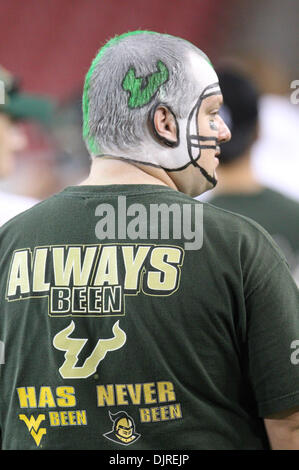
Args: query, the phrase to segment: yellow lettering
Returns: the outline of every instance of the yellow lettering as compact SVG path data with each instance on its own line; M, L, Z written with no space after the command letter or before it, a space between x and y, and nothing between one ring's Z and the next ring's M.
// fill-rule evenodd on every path
M128 404L128 401L124 399L127 394L126 385L116 385L116 391L117 401L118 405L124 405Z
M179 263L181 259L181 252L178 248L166 247L157 247L152 250L150 261L151 266L160 271L149 271L147 277L147 285L149 289L159 291L170 291L174 290L177 285L178 277L179 272L177 267L168 263ZM165 258L168 258L166 263Z
M145 383L144 386L144 399L146 404L152 404L157 403L157 401L154 397L155 393L156 395L155 384L153 383Z
M74 411L70 411L68 412L69 424L71 425L75 425L77 424L76 419L76 415Z
M109 285L118 285L117 257L116 246L104 246L102 249L99 264L97 269L96 276L94 281L94 285L98 286L99 285L104 285L105 282Z
M39 404L38 405L39 408L43 408L47 406L50 407L56 407L56 404L50 387L48 386L44 386L40 388Z
M113 385L107 385L107 387L100 385L101 386L97 386L97 405L98 407L109 406L114 406L115 404L114 391Z
M53 247L53 260L55 280L55 285L60 286L68 286L71 280L71 276L73 273L73 285L78 286L87 286L97 248L95 247L87 247L85 253L83 264L81 262L81 255L82 251L81 247L70 247L67 252L63 247ZM66 252L67 254L65 264L64 261Z
M80 425L87 425L87 420L86 411L84 410L78 411L80 410L76 410L76 416L77 424Z
M65 426L69 424L68 420L68 416L66 411L61 411L60 414L60 421L62 426Z
M33 292L40 292L49 290L50 283L45 283L46 260L47 260L48 249L46 248L38 248L35 253L34 265L33 276Z
M140 405L142 398L143 398L145 404L166 403L164 402L176 401L176 396L174 390L174 385L168 381L159 381L161 382L153 383L155 382L140 384L118 384L105 386L101 385L97 386L97 390L98 406L104 406L125 405L131 403L134 405Z
M10 272L8 289L7 296L15 296L19 287L20 289L20 294L25 294L30 292L29 276L28 267L28 250L21 251L15 252L13 258Z
M173 405L169 405L170 419L175 419L182 418L182 416L181 407L179 403Z
M69 411L58 411L60 412L53 411L49 412L49 421L51 426L66 426L83 425L87 425L87 420L86 411L84 410L79 410L71 411L67 410Z
M127 387L128 392L133 405L139 405L141 401L141 384L136 384L135 386L131 384L128 384Z
M173 384L170 382L158 382L157 385L159 400L159 402L164 402L175 401L176 399L174 388Z
M139 408L140 416L140 421L143 422L150 422L151 420L150 412L149 409L145 408L141 408L140 410Z
M167 406L160 407L144 408L139 409L141 422L157 422L161 421L174 420L182 418L181 404L177 403L176 404Z
M60 407L72 407L76 406L75 389L71 386L66 386L64 387L60 386L62 387L57 387L56 391L57 399L57 405Z
M167 406L162 406L164 407L160 407L160 413L161 421L165 421L170 419L169 414L169 407Z
M59 426L60 424L59 413L57 412L52 411L50 412L49 413L49 417L50 425L53 426Z
M151 408L151 417L153 422L161 421L160 420L160 408L158 407L156 408Z
M17 391L19 399L20 407L23 408L36 408L37 406L35 387L19 387L21 388L17 388Z
M135 258L134 257L134 246L123 246L122 249L125 268L125 273L124 288L128 290L138 290L138 286L140 279L140 273L145 259L150 249L150 246L142 246L138 248Z

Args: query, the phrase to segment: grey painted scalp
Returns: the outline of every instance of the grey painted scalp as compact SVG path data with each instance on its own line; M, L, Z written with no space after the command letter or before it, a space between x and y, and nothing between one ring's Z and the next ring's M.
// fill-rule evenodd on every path
M169 105L178 118L186 117L191 103L197 95L197 87L194 79L188 71L187 52L194 51L207 58L200 50L187 41L176 37L147 31L135 31L114 38L107 43L99 52L95 58L86 77L83 96L83 136L91 155L113 152L126 152L138 149L144 140L147 127L147 123L150 110L160 102ZM150 77L157 72L159 63L163 64L169 72L168 78L161 83L151 99L142 106L133 108L129 106L130 93L124 89L123 84L124 79L130 70L134 71L136 79ZM141 84L146 87L146 79Z

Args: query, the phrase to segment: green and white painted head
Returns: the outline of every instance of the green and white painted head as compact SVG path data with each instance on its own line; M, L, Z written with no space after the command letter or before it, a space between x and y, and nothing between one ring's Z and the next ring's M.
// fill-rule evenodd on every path
M111 155L175 171L185 167L199 159L200 151L199 133L196 118L202 99L214 93L220 93L217 76L210 61L202 51L186 40L172 36L149 31L138 30L117 36L106 43L96 55L86 76L83 95L83 138L92 157L100 155ZM178 143L172 145L157 138L152 128L152 114L159 104L168 107L175 117L178 128Z

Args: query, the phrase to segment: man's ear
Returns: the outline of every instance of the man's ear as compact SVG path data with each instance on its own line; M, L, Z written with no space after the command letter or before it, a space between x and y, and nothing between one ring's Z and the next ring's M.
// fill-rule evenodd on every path
M151 117L151 122L154 133L157 138L162 142L168 146L173 147L177 147L179 144L179 129L177 121L173 112L165 105L159 104L152 110Z

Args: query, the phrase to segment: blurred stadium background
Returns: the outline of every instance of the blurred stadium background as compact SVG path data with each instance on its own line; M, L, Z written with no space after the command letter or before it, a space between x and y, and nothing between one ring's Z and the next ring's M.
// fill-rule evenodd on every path
M75 184L84 178L88 171L89 159L81 138L81 96L84 77L95 54L104 42L116 34L137 29L148 29L180 36L191 41L206 52L215 64L228 60L236 63L253 77L264 95L280 97L290 109L294 126L298 125L299 105L290 104L290 83L299 78L298 61L298 31L299 3L294 0L199 0L88 0L0 0L0 64L20 78L24 91L46 95L59 105L51 126L46 128L30 123L22 124L29 140L28 148L17 155L15 169L11 175L0 182L1 190L39 199L43 199L71 184ZM283 162L275 171L275 161L271 154L259 160L259 153L264 149L262 140L255 156L255 168L260 178L268 184L299 200L299 158L297 141L286 121L285 149L278 149ZM282 128L278 125L278 130L271 129L274 135ZM284 173L285 178L279 178Z

